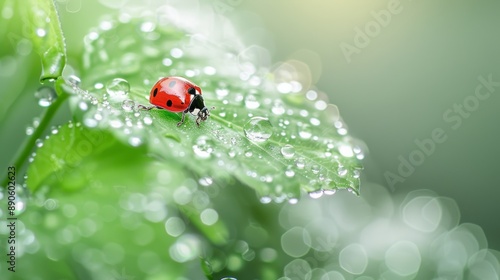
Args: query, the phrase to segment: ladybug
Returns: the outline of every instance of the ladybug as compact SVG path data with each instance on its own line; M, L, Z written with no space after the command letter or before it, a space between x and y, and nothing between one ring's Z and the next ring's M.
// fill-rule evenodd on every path
M205 121L210 115L208 108L205 106L201 88L192 82L184 78L172 76L162 78L152 87L149 100L153 106L147 107L139 104L139 107L146 110L150 110L154 108L163 109L174 113L182 112L182 116L181 121L176 124L179 126L184 122L186 113L190 113L197 116L196 123L198 127L201 121Z

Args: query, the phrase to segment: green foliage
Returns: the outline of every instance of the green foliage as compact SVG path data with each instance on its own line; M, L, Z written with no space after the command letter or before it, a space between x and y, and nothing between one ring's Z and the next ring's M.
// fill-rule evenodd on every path
M84 56L84 68L80 74L83 90L77 89L84 102L97 103L97 111L92 109L84 112L81 120L109 131L128 143L147 146L149 151L167 161L174 161L187 167L200 176L210 176L219 180L223 178L234 178L256 190L261 197L268 197L278 201L298 198L301 192L331 191L340 188L348 188L358 193L360 164L355 151L360 151L354 140L340 132L344 125L334 105L323 106L318 110L312 101L306 99L305 89L286 94L279 92L273 78L265 73L242 70L242 63L251 63L220 47L196 43L181 29L175 29L170 26L158 26L148 21L133 21L126 24L117 24L112 28L99 33L87 41ZM163 110L155 109L149 112L138 110L136 105L148 105L150 87L161 77L173 75L187 76L202 87L206 106L215 106L210 119L198 128L191 118L181 127L176 126L180 116ZM142 31L145 26L154 26L154 30ZM79 114L78 105L81 100L76 100L74 108ZM152 118L152 123L144 122L145 118ZM248 75L248 79L242 80L240 75Z
M42 72L40 80L43 81L51 79L55 79L62 75L62 72L66 62L66 52L64 39L56 10L54 6L54 1L50 0L29 0L25 5L25 7L28 11L29 22L31 23L30 30L32 31L30 35L36 51L37 51L41 58L42 64Z
M43 278L122 279L130 273L137 279L175 279L179 277L216 279L232 274L268 279L277 279L290 257L270 249L279 242L281 228L274 218L278 216L279 205L261 205L255 195L264 203L288 201L295 204L303 193L310 193L314 198L346 188L358 195L362 151L356 140L350 137L336 107L318 98L316 91L303 88L293 80L282 82L271 72L234 52L168 23L137 19L122 23L110 21L85 37L82 68L61 76L66 56L62 34L52 2L42 0L31 7L34 48L41 54L43 68L42 79L56 79L55 88L59 98L48 110L39 128L28 142L32 144L43 131L57 107L69 96L74 121L54 129L38 149L28 168L26 184L33 197L25 214L26 228L36 228L36 239L41 249L32 248L33 254L24 259L34 266L34 272L23 271L20 278L29 279L37 275ZM158 79L166 76L184 76L201 86L207 107L215 106L209 119L198 127L191 116L178 128L179 115L161 109L141 110L138 105L148 106L149 90ZM256 259L257 251L266 248L271 251L272 261ZM42 270L51 261L64 268L55 270ZM257 270L246 265L249 261L262 268ZM31 144L22 153L27 156ZM47 257L49 262L36 262Z

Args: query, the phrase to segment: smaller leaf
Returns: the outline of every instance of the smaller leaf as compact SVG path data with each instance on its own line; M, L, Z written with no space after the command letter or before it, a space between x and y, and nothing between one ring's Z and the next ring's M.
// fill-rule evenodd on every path
M71 171L78 170L80 164L85 158L102 151L109 147L116 142L110 134L99 130L92 130L86 129L78 124L69 123L59 128L56 133L43 142L43 146L39 148L34 159L27 172L28 178L26 182L29 189L34 192L44 183L56 180L67 179L68 184L64 184L65 190L69 191L79 189L84 186L86 181L84 177L78 175L81 173Z
M55 79L61 76L66 62L66 53L64 39L56 9L53 0L30 0L24 5L27 7L31 25L29 27L32 31L31 38L36 51L40 55L42 63L42 73L40 79L42 82L46 80Z

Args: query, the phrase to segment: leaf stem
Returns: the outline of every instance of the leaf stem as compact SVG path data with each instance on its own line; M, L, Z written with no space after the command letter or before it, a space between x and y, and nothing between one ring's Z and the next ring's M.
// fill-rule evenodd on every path
M16 169L16 170L20 170L26 161L34 146L37 139L39 139L43 133L46 129L55 114L61 105L68 98L68 94L61 90L61 93L58 97L53 104L52 104L44 111L40 117L40 123L29 137L24 140L19 149L10 162ZM8 183L8 179L6 176L1 182L1 187L6 187Z

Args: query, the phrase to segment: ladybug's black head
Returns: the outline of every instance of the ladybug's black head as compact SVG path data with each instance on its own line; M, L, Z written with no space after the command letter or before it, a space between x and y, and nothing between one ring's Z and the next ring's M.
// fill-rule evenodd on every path
M207 107L202 108L199 112L198 115L198 117L203 121L205 121L210 115L210 113Z

